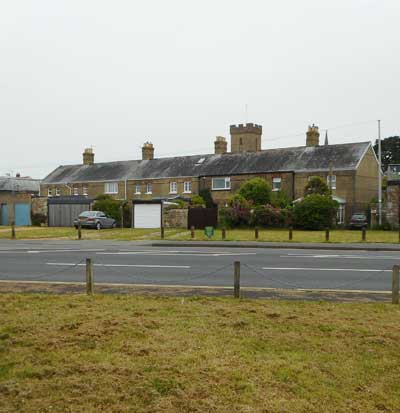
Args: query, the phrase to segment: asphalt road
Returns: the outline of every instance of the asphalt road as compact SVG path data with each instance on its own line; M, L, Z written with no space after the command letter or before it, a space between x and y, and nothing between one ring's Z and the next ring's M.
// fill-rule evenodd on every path
M95 282L168 285L207 286L222 286L231 287L233 283L233 261L241 261L241 285L245 287L258 287L387 291L391 290L391 269L394 264L400 264L400 252L368 251L313 250L246 248L162 247L153 247L143 244L131 242L95 241L0 241L0 280L71 281L85 281L85 258L93 258Z

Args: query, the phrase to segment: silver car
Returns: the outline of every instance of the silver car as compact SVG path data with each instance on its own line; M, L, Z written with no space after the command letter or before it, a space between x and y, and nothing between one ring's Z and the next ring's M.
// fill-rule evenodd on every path
M91 228L99 230L105 228L116 228L116 221L112 218L107 216L104 212L100 211L84 211L79 215L77 219L74 220L74 226L77 230L80 224L82 228Z

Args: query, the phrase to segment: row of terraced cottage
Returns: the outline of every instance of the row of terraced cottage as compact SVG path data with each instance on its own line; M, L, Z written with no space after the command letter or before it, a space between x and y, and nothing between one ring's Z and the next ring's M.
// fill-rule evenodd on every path
M268 181L274 191L285 191L292 201L303 196L304 188L311 176L319 176L326 180L331 188L333 196L339 203L338 223L343 224L348 221L352 213L365 211L368 204L378 193L378 162L370 142L329 145L326 136L324 144L320 145L320 134L317 126L308 126L305 146L263 150L261 146L262 126L251 123L230 126L230 152L228 152L228 141L219 135L214 141L214 154L156 158L153 143L147 142L142 147L142 159L96 163L92 149L85 149L82 164L61 166L49 174L41 183L41 194L47 196L56 202L55 198L74 197L93 199L102 194L108 194L117 199L128 200L172 200L177 197L189 199L203 189L209 189L216 204L224 206L243 182L254 177L260 177Z

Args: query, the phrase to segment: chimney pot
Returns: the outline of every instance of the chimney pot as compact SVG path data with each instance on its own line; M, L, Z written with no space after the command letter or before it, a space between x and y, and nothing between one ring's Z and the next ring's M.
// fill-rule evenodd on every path
M227 153L227 142L225 138L226 137L218 136L217 136L214 143L215 154L223 154Z
M144 143L142 149L142 159L145 160L150 160L154 159L154 147L152 143L148 141Z
M319 128L313 124L312 126L309 126L306 134L306 146L319 146L319 136L320 136L319 132Z
M94 153L92 148L86 148L83 153L83 164L86 165L93 165L94 163Z

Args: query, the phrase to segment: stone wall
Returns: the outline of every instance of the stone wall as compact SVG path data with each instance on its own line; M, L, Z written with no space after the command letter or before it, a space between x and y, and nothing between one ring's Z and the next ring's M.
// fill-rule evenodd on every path
M37 214L41 214L45 216L47 216L48 212L47 203L47 197L33 197L32 200L31 207L31 211L32 215Z
M187 229L188 225L188 209L181 209L163 208L163 226L166 228L183 228Z

